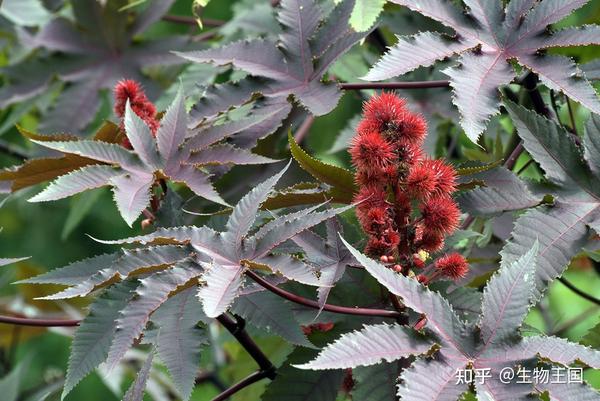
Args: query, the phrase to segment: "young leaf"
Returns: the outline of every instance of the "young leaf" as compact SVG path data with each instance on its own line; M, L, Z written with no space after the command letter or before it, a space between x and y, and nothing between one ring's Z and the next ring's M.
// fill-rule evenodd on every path
M322 162L314 158L304 151L296 142L291 132L288 132L288 139L292 155L299 164L305 170L318 180L333 187L333 191L351 195L356 191L356 185L354 179L354 175L348 170Z
M302 248L310 262L318 267L320 275L320 281L322 286L318 288L318 301L321 308L326 304L330 292L333 286L343 275L348 265L356 261L340 240L340 234L343 234L342 227L337 218L333 218L326 221L327 231L327 238L326 240L309 230L304 231L292 238L295 243Z
M459 54L459 66L443 70L449 76L454 95L454 101L461 114L461 124L468 137L475 143L485 129L490 118L497 113L500 105L498 88L510 83L516 75L509 61L514 60L522 66L536 73L545 85L554 90L561 91L594 112L600 113L600 101L594 90L578 67L568 58L561 56L543 55L539 52L545 48L600 44L599 27L594 25L577 28L570 28L550 34L546 31L547 26L564 18L574 10L584 5L589 0L582 0L567 2L563 0L547 0L539 2L512 0L504 11L498 1L465 0L468 17L449 2L438 0L411 1L407 0L391 0L397 4L405 6L439 22L455 31L456 35L452 38L429 32L407 37L400 37L397 44L372 68L364 79L371 80L382 80L405 74L421 66L428 66L441 59ZM470 51L478 47L482 51Z
M331 64L357 42L366 36L367 32L354 32L348 25L354 4L354 0L343 0L331 14L334 20L320 21L322 13L314 0L282 0L278 14L278 19L283 29L277 41L262 39L235 42L216 49L175 53L187 60L218 65L232 65L262 79L258 81L254 78L237 86L235 97L239 102L240 98L248 99L253 92L259 92L268 97L284 99L292 95L304 106L317 116L329 113L336 105L341 94L335 85L322 83L322 77ZM260 81L260 85L253 84Z

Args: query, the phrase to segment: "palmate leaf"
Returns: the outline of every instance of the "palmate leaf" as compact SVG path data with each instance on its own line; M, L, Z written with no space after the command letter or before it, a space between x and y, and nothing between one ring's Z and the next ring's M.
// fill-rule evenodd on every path
M355 0L344 0L331 13L331 17L325 21L321 21L322 12L314 0L283 0L278 11L278 19L283 29L277 41L269 39L258 39L235 42L216 49L175 53L187 60L218 65L231 65L247 72L254 77L249 80L245 80L235 86L228 85L229 94L221 92L221 96L231 97L235 94L235 100L248 99L252 93L258 92L267 97L285 99L292 95L314 115L323 115L329 113L336 105L340 97L340 92L334 84L321 82L324 74L331 64L357 42L366 36L367 32L356 32L348 26ZM231 103L219 103L215 107L216 111L224 111Z
M121 311L117 320L117 329L110 347L106 361L107 367L112 370L132 345L134 341L143 331L152 313L160 306L176 291L186 285L194 285L195 281L202 273L203 269L195 263L188 261L177 262L171 269L156 273L140 280L140 284L135 292L135 297Z
M505 262L512 262L529 249L537 236L540 244L536 277L537 297L546 284L560 275L574 256L578 253L588 240L590 227L596 226L600 212L600 194L598 190L598 176L595 176L582 156L581 150L566 130L549 120L507 100L505 104L511 116L526 149L543 170L547 179L557 187L548 191L556 199L553 206L542 206L528 211L518 218L515 224L511 239L504 247L501 253ZM600 137L600 133L593 124L588 124L584 143L588 157L594 149L592 144Z
M196 252L206 270L202 278L204 284L199 293L207 317L215 317L226 311L239 294L244 271L249 268L260 267L281 274L287 278L307 285L320 286L320 282L313 267L288 255L270 255L274 248L298 234L350 208L350 206L322 211L313 210L279 217L269 224L266 229L259 230L252 236L250 232L261 205L270 195L274 186L286 170L287 165L282 171L256 187L241 199L234 208L226 224L225 232L217 232L206 227L180 227L159 229L151 234L114 241L103 241L109 243L149 243L167 240L189 244Z
M44 297L42 299L62 299L85 296L94 290L118 280L123 280L129 277L142 275L157 270L161 270L170 265L185 259L191 255L192 251L188 247L175 245L164 245L153 247L129 250L125 249L110 255L103 255L77 262L60 269L56 269L48 273L18 282L24 284L28 283L39 284L62 284L72 286L55 294Z
M138 283L134 281L124 281L104 291L102 295L93 303L88 314L83 320L76 331L71 348L66 378L62 395L63 400L77 384L107 358L110 345L116 329L119 312L131 298Z
M130 13L120 11L123 2L115 1L102 4L94 0L84 0L73 3L74 21L58 16L42 26L32 40L32 47L47 49L46 53L38 51L22 62L11 67L11 85L3 88L11 97L11 102L33 99L56 76L67 85L41 123L41 130L45 132L66 132L83 133L100 108L100 90L112 89L117 82L124 78L135 79L144 85L152 101L158 94L158 85L141 71L146 67L180 64L183 60L171 54L170 50L185 50L191 48L184 36L174 36L150 40L141 40L137 36L158 20L174 1L152 0L144 12L138 14L131 20ZM28 82L27 77L37 76L36 82Z
M253 117L230 124L225 124L209 128L200 132L188 139L188 124L183 94L180 90L163 117L155 139L149 128L132 110L129 103L126 108L125 119L125 128L127 137L132 145L133 151L128 150L121 146L97 141L82 140L78 141L35 141L40 145L72 155L109 164L88 166L60 177L49 185L46 189L34 197L30 201L36 202L60 199L93 188L108 185L113 186L114 198L120 213L126 222L131 226L150 202L152 188L157 177L166 177L173 181L184 183L197 195L218 203L226 204L212 186L209 180L209 175L196 167L205 164L224 163L255 164L275 161L229 145L215 144L242 129L247 129L257 122L263 121L265 117Z
M588 0L567 1L563 0L545 0L538 2L527 0L512 0L503 11L498 1L466 0L467 16L449 2L438 0L390 0L394 3L405 6L439 22L455 31L456 35L451 38L440 34L429 32L399 38L398 43L375 64L364 79L371 80L382 80L405 74L421 66L428 66L439 60L459 54L459 65L443 71L449 76L454 95L454 102L461 114L461 125L470 139L475 142L485 129L490 118L497 113L500 105L498 88L510 83L516 75L509 61L514 60L522 66L536 73L545 85L554 90L561 91L594 112L600 113L600 100L580 69L568 57L549 55L540 55L539 51L548 48L600 44L600 28L596 25L590 25L579 28L569 28L552 33L546 32L547 26L563 19L576 9L586 4Z
M415 280L395 273L383 265L365 256L348 244L348 248L364 268L391 292L401 297L404 304L418 313L424 313L427 319L424 341L428 346L414 353L425 353L431 348L429 358L423 359L419 358L399 376L402 383L398 388L398 395L402 400L413 401L437 400L454 401L469 389L467 385L457 380L457 370L462 369L490 369L492 376L483 383L477 380L475 386L479 399L495 401L524 400L529 399L531 393L542 394L545 390L530 384L516 382L502 383L499 378L499 371L505 367L528 366L537 359L568 366L577 360L593 368L600 368L600 352L554 337L521 337L520 327L532 303L535 262L538 246L536 241L529 251L515 262L509 264L503 261L501 268L489 282L483 294L483 316L478 324L465 324L461 322L441 295L426 288ZM376 363L383 355L389 355L390 343L401 350L395 354L398 358L406 356L405 349L413 349L413 337L401 335L379 344L380 334L373 336L352 333L343 336L336 342L326 347L316 359L299 367L311 369L331 369ZM551 397L563 396L567 399L577 399L576 394L598 394L586 385L572 388L572 392L550 392ZM362 333L381 330L381 326L366 326ZM394 326L406 330L411 330L401 326ZM391 326L384 326L388 332Z
M156 349L161 360L165 364L175 383L183 400L187 401L191 396L200 361L200 352L202 345L208 341L204 328L200 327L198 323L203 314L201 305L197 297L195 288L189 288L170 298L153 313L151 319L159 328L156 345Z
M48 158L30 159L21 165L0 171L0 182L9 182L13 192L46 181L51 180L63 175L77 170L87 166L96 164L98 163L94 160L71 154L66 154L58 158ZM122 139L120 131L118 126L111 122L105 122L94 135L94 140L101 141L108 143L116 143ZM78 138L68 134L60 134L49 136L37 134L18 126L17 127L20 133L25 137L31 140L44 141L72 141Z

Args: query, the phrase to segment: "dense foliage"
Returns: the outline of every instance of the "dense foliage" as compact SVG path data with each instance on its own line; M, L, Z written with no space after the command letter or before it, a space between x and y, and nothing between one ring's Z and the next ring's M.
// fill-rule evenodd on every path
M597 92L600 3L583 0L419 0L143 1L111 0L6 0L0 3L4 84L0 89L0 153L0 216L3 227L0 265L4 266L5 299L0 316L0 392L3 400L207 400L426 401L600 400L600 298L600 99ZM377 82L403 76L401 81Z

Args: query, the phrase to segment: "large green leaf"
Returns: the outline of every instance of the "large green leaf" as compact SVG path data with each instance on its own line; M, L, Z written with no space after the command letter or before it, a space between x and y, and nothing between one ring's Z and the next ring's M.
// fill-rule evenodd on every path
M285 364L278 369L276 378L270 383L262 397L262 401L280 401L284 400L295 401L309 400L312 401L335 401L345 373L341 370L327 371L320 371L298 370L291 365L295 364L314 356L315 352L301 348L297 348L288 358Z

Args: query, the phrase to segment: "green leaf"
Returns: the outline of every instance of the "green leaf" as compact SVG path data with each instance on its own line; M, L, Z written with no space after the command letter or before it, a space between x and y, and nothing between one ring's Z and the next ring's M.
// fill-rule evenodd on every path
M600 349L600 323L597 324L597 325L590 329L586 335L582 338L580 342L585 345L590 346L597 349Z
M159 328L156 346L160 359L166 366L174 381L182 399L186 401L190 398L199 366L201 346L208 342L205 330L197 324L203 317L202 307L196 295L196 288L188 288L166 301L152 316L152 322L156 323Z
M2 401L17 401L19 397L20 393L21 384L23 380L25 375L25 371L30 363L30 357L27 357L15 367L5 376L0 379L0 394L2 394Z
M358 400L381 401L397 401L396 392L396 384L400 370L398 362L392 363L380 363L376 365L356 368L352 370L353 376L355 383L352 392L353 399Z
M262 397L262 401L280 401L284 400L297 401L305 400L316 401L335 401L345 373L341 370L327 371L318 371L298 370L291 365L296 364L311 358L315 355L314 351L301 348L297 348L288 358L286 362L282 367L278 369L276 378L270 383Z
M380 13L382 12L387 0L356 0L356 2L350 18L350 25L358 32L363 32L368 30L375 22Z
M137 286L137 282L131 281L125 281L106 290L92 305L89 313L83 320L75 332L70 355L65 383L62 395L63 400L75 386L101 363L106 359L110 345L116 329L119 312L127 303L133 295L133 292Z
M347 196L356 192L356 186L353 173L351 171L325 163L314 158L304 151L296 142L290 131L288 137L291 152L295 160L299 163L301 167L315 178L321 182L331 185L334 193L341 193Z

